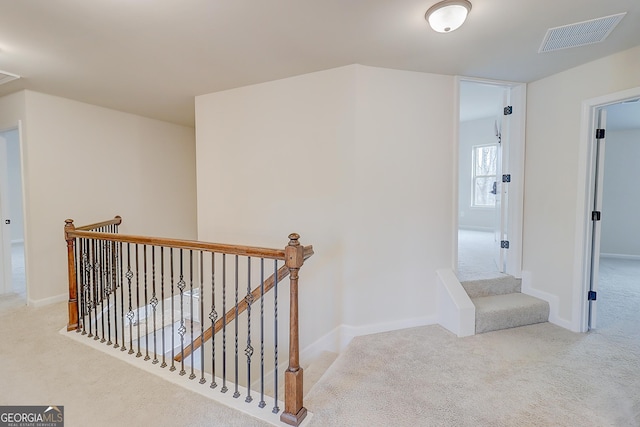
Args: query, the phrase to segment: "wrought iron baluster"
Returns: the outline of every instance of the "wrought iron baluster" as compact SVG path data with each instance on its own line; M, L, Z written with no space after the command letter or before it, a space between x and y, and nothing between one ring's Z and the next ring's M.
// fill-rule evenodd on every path
M211 336L212 353L212 357L211 361L212 365L212 382L210 386L212 389L217 387L216 379L215 358L215 334L212 333L215 331L215 324L217 320L218 315L215 309L215 253L211 251L211 293L212 297L211 310L209 317L211 321L212 337Z
M137 331L137 350L136 357L142 357L141 348L140 321L140 297L139 274L139 245L135 243L135 262L136 294L136 314L137 323L136 327Z
M107 341L107 345L112 345L111 334L111 301L112 279L112 267L111 250L111 245L109 241L104 241L105 249L105 261L106 261L104 274L105 276L105 290L107 297L107 335L108 339Z
M165 333L165 297L164 274L164 247L160 247L161 271L161 299L162 321L162 359L161 368L165 368L167 365L165 356L166 352Z
M82 257L82 290L81 307L83 324L82 325L82 335L87 335L86 329L87 317L89 313L88 304L89 280L90 280L88 276L91 268L89 260L89 254L88 239L81 239L81 244L83 252Z
M226 371L227 365L226 361L227 357L226 350L226 289L226 254L222 253L222 269L223 267L222 276L222 308L223 318L222 327L223 335L222 333L223 341L223 385L220 391L225 394L228 390L226 383Z
M117 250L118 246L116 242L112 241L111 243L112 265L112 290L113 294L114 320L114 331L115 339L114 348L119 348L120 346L118 340L118 319L117 300L118 278L118 255Z
M203 255L203 251L200 251L200 259L199 257L200 265L200 305L200 314L199 318L201 327L200 341L201 343L200 347L201 351L201 377L199 381L200 384L204 384L206 381L204 374L205 357L204 352L205 347L204 342L204 286L203 279L204 273L203 266L204 260ZM193 340L192 343L193 346Z
M126 351L125 340L125 321L126 313L125 315L124 294L124 285L123 252L123 243L119 242L118 246L120 255L118 261L119 271L120 287L121 309L121 313L122 319L121 323L122 331L122 342L121 351Z
M274 260L274 289L273 287L274 295L274 391L274 406L272 410L273 413L278 413L280 409L278 405L278 271L277 260Z
M235 390L233 395L234 399L240 396L239 387L239 356L238 323L239 283L239 256L235 254L235 317L234 321L235 343L235 382Z
M92 266L90 274L89 295L89 308L90 312L89 317L89 332L88 337L96 337L93 339L97 339L97 330L95 336L93 332L94 326L97 329L97 321L95 325L92 316L97 319L97 312L95 306L95 266L96 262L95 257L95 241L91 239L90 243L91 251L90 250L91 264Z
M82 281L82 256L81 239L75 239L74 250L74 259L76 278L76 297L77 301L75 309L76 311L76 318L78 319L78 323L75 332L81 332L81 324L83 323L83 319L80 314L81 313L82 299L81 295Z
M98 317L98 308L99 302L98 298L99 292L99 282L100 276L98 272L100 265L98 255L98 251L97 242L94 240L92 240L93 254L92 252L93 260L92 283L91 289L92 293L92 302L94 321L93 320L94 334L93 339L98 341L99 337L99 333L98 328L99 328Z
M144 284L144 298L145 328L145 355L144 360L146 361L150 360L149 351L149 334L148 327L149 323L148 308L149 305L148 300L148 280L147 257L147 245L143 245L143 262Z
M171 294L171 364L170 371L176 371L175 362L175 320L174 297L174 265L173 248L170 248L170 272Z
M264 258L260 258L260 353L261 357L260 362L260 391L261 399L258 406L263 409L266 405L264 398Z
M181 338L181 369L179 373L181 376L186 374L184 367L184 335L186 331L184 313L184 290L186 286L184 281L183 268L183 249L180 249L180 279L178 283L178 287L180 291L180 322L181 324L178 332Z
M128 354L134 354L133 343L133 325L134 313L132 309L132 283L133 273L131 269L131 250L130 243L127 243L127 271L126 276L128 284L128 303L129 301L127 317L129 324L129 350Z
M98 255L99 262L96 266L96 273L98 276L99 293L98 294L99 302L101 313L100 312L101 328L101 335L102 337L100 341L102 343L106 342L105 335L105 312L104 308L105 292L104 274L105 264L104 257L105 259L104 248L104 241L98 240L97 239Z
M190 260L190 331L191 345L193 349L194 335L194 322L193 285L193 250L189 250ZM194 357L196 352L191 351L191 371L189 379L194 379L196 376L194 372L194 368L195 362Z
M247 358L247 395L245 399L247 403L251 402L253 399L251 395L251 359L254 350L251 344L251 305L253 302L253 296L251 292L251 257L247 257L248 262L247 267L247 294L245 298L247 305L247 345L245 349L245 354Z
M158 303L156 295L156 284L155 261L155 246L151 246L152 254L152 298L150 302L153 310L153 348L154 358L152 363L155 364L159 363L157 356L157 341L156 332L157 328L156 317L156 310Z

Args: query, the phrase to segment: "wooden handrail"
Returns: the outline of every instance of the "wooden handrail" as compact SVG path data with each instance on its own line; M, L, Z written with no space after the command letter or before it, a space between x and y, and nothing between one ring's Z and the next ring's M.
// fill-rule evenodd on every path
M208 328L203 335L195 339L193 343L184 348L184 358L188 357L194 351L213 337L217 333L221 330L223 326L232 322L236 316L236 309L235 306L221 318L217 320L213 327ZM274 279L276 272L265 280L264 285L264 291L262 291L261 286L257 287L251 292L252 298L251 305L259 300L260 296L265 294L273 288L276 282ZM279 283L289 276L289 269L286 265L279 268L277 272L277 282ZM243 313L249 307L246 298L238 303L237 315ZM305 246L305 260L314 254L312 246ZM179 354L173 358L178 362L183 361L183 355Z
M93 224L91 224L79 227L76 227L75 230L82 231L88 231L107 226L114 225L119 225L122 223L122 219L119 215L117 216L116 216L112 219Z
M236 255L267 258L268 259L285 260L285 251L281 249L273 249L257 247L225 244L210 243L198 241L166 238L119 234L85 231L80 231L76 230L67 231L67 239L72 238L84 238L113 241L126 243L143 244L153 246L161 246L191 250L199 250Z

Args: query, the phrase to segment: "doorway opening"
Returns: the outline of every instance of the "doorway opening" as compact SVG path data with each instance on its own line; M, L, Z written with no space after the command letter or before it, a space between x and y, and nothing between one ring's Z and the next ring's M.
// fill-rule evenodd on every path
M640 171L637 167L637 160L640 156L640 97L594 107L594 136L591 142L592 166L589 178L591 214L590 261L588 272L588 282L585 330L596 328L620 332L628 328L628 324L637 324L637 308L640 304L640 288L637 284L637 278L640 271L640 225L635 214L640 207L640 188L636 185L640 177Z
M507 274L520 277L521 271L522 201L524 148L525 85L515 83L459 78L458 167L458 217L457 276L460 281L465 281L500 277Z
M27 303L27 294L25 264L23 210L23 196L20 134L19 127L0 131L0 193L0 206L1 224L0 237L1 241L0 250L0 277L1 281L0 292L4 305L16 304L21 305Z

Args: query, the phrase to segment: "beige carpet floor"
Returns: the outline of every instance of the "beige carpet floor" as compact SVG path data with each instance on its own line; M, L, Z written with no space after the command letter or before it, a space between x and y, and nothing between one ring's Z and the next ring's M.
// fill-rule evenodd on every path
M304 403L314 414L308 426L640 426L640 262L621 275L622 265L602 266L604 274L610 273L609 280L601 278L602 309L599 316L601 328L586 334L576 334L548 323L489 333L460 339L438 326L429 326L356 338L308 393ZM260 426L264 423L67 338L58 332L65 323L66 304L60 303L37 309L21 306L5 307L0 315L0 405L65 405L66 426Z

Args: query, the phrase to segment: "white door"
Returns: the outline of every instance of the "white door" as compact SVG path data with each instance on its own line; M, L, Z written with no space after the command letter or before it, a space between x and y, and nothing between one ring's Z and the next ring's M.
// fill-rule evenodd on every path
M507 200L503 197L506 186L502 184L502 176L504 168L503 162L504 158L503 154L504 146L507 142L507 139L503 139L502 134L503 120L496 120L496 135L498 143L496 154L496 179L494 189L495 199L494 222L494 261L499 272L504 273L506 268L505 264L506 260L505 253L502 242L506 240L504 230L506 221L503 202Z
M594 197L593 206L591 214L592 226L591 253L591 261L589 291L589 317L588 328L592 329L596 327L596 321L597 315L596 308L597 302L595 298L597 292L599 272L600 247L601 239L601 223L600 218L602 210L602 201L604 177L605 142L606 110L598 109L596 118L597 128L593 138L595 162L594 187Z
M512 168L510 160L510 148L512 144L511 127L512 117L514 112L511 100L511 88L506 87L504 91L503 100L503 110L500 122L497 126L498 141L499 141L497 153L496 196L495 242L495 261L499 271L502 273L508 273L508 253L510 249L511 242L509 239L508 227L509 213L509 200L510 172Z
M495 261L499 271L517 277L521 277L522 225L523 190L524 176L524 142L526 95L526 87L520 84L505 87L504 98L504 104L500 124L497 128L499 132L498 166L496 179L497 183L495 234Z
M0 135L0 274L0 293L5 293L12 292L11 235L11 230L10 226L7 222L10 218L8 187L7 143L5 138Z

